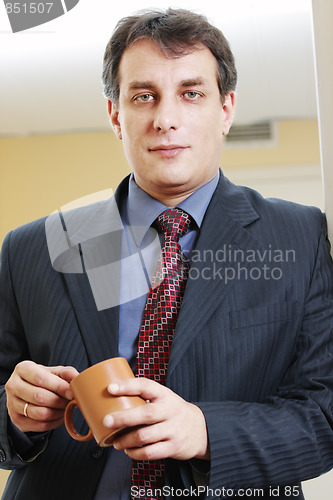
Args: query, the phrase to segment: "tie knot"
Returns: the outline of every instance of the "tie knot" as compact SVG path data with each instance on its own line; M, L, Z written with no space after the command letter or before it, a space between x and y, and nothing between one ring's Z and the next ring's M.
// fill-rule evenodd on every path
M157 219L156 224L157 229L164 233L165 236L165 240L169 240L178 242L179 238L184 235L189 227L191 221L190 217L187 213L182 210L178 208L175 208L164 211Z

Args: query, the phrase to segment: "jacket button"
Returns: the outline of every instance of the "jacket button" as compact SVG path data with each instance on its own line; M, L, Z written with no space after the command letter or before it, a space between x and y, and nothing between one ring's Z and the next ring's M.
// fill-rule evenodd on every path
M92 458L96 460L100 459L103 456L104 452L103 448L98 446L95 446L91 449L90 453Z
M0 462L2 463L6 461L6 455L3 449L0 449Z

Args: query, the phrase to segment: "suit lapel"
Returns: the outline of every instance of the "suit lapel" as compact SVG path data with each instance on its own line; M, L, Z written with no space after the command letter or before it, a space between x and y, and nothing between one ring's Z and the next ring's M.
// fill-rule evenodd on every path
M197 245L193 255L189 279L186 289L183 303L178 320L169 361L168 378L195 336L204 330L204 325L229 292L235 281L232 277L236 276L238 263L234 256L239 251L255 250L260 248L258 241L254 238L245 227L260 218L244 194L242 189L232 184L226 179L222 177L205 215ZM246 267L247 263L242 261L242 267Z
M84 344L90 364L92 365L104 360L118 355L118 335L119 313L119 307L115 307L98 311L96 304L87 275L88 274L68 274L64 275L72 305L74 310L83 344Z
M105 202L89 207L84 207L83 218L74 214L75 229L69 236L72 245L80 250L82 263L81 272L67 272L63 274L70 298L76 317L81 337L91 365L118 355L119 304L120 276L109 271L108 260L110 254L118 269L117 262L120 258L121 246L121 225L118 208L118 204L128 183L126 178L121 184L113 197ZM106 294L111 294L110 299L105 299ZM64 219L64 226L66 230L66 213ZM106 307L102 307L105 302Z

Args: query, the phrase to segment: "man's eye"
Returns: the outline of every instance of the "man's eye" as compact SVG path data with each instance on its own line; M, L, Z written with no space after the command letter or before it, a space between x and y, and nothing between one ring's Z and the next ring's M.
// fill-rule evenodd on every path
M137 96L136 99L138 101L144 102L148 102L152 100L153 100L153 96L150 94L142 94L144 95Z
M184 94L188 99L193 100L194 100L201 96L200 95L198 92L194 91L188 91Z

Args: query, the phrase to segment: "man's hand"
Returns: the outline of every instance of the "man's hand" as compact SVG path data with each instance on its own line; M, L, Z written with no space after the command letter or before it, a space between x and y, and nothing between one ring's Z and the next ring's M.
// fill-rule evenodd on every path
M23 432L45 432L59 427L63 422L64 411L68 403L73 398L70 390L69 383L78 373L75 368L59 366L53 367L46 367L35 363L31 361L23 361L17 365L5 387L7 395L7 407L9 415L13 423ZM26 411L26 417L23 413L27 402L28 404Z
M105 417L104 424L110 428L131 427L139 427L121 436L117 437L113 444L116 449L124 449L128 456L134 459L145 460L163 459L169 457L182 460L197 458L209 460L210 456L205 418L201 410L193 404L187 402L167 388L151 380L143 378L136 378L109 385L108 391L114 396L127 395L138 395L150 402L140 407L114 413Z

